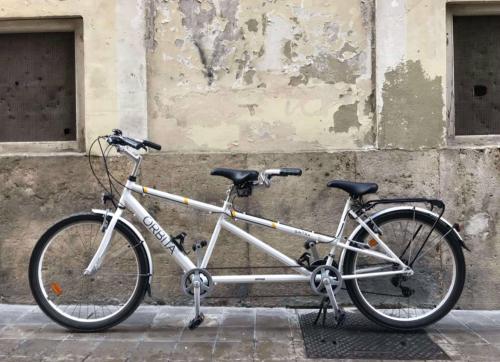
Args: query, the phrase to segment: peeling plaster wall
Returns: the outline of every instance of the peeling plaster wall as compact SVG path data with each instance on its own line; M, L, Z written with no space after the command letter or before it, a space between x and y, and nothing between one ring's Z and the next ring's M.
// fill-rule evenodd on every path
M374 144L374 122L372 104L373 85L371 73L372 1L289 1L285 2L242 0L199 1L195 0L167 1L149 0L148 29L148 86L150 134L153 139L166 145L167 151L295 152L299 151L372 148ZM350 109L349 116L336 121L334 115L343 107Z
M441 146L444 131L442 118L443 104L442 97L443 93L441 76L430 80L423 69L420 61L408 61L397 66L385 74L385 80L382 90L383 105L380 115L381 126L379 130L379 144L389 148L403 148L418 149L419 147L434 148Z
M416 149L444 147L446 143L445 95L446 83L446 0L392 0L377 2L376 16L377 22L376 26L377 60L376 65L377 87L378 148Z

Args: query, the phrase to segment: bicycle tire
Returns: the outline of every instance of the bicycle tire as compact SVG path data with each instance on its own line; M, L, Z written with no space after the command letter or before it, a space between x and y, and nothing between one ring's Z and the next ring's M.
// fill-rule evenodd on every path
M448 314L458 301L462 293L465 281L466 267L461 243L454 231L450 232L450 226L442 220L436 223L435 229L441 234L449 233L444 238L448 244L454 258L455 274L454 282L445 302L438 305L438 308L420 319L404 321L386 317L378 312L370 305L362 294L356 279L345 280L346 289L352 301L359 311L372 321L384 327L399 330L410 330L422 328L436 322ZM437 216L411 208L407 209L400 209L381 214L373 218L373 222L367 223L372 228L374 222L376 226L393 220L410 219L419 221L433 226L437 219ZM346 251L343 274L348 275L354 272L356 256L357 252L350 250ZM368 234L362 227L352 239L358 242L363 242Z
M133 294L121 310L108 318L98 321L81 322L66 316L51 305L44 293L40 284L39 269L41 258L49 242L56 237L59 232L72 225L85 222L94 222L102 224L104 219L104 215L92 213L83 213L70 216L56 223L45 232L37 242L33 250L30 260L28 273L31 292L36 302L40 308L50 319L69 330L81 332L94 332L106 330L120 323L129 317L138 307L142 301L149 285L149 260L145 249L137 235L124 223L120 220L116 223L115 230L121 233L128 242L133 248L137 259L139 271L137 284ZM108 222L112 217L108 216Z

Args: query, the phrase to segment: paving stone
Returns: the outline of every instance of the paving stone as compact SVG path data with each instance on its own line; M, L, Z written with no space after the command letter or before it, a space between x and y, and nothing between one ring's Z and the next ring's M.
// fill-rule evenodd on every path
M40 311L40 308L36 305L13 304L0 304L0 313L3 312L11 313L12 312L19 314L22 314L36 311Z
M32 356L9 356L6 360L6 361L11 362L28 362L39 361L43 361L43 357L36 357L36 358Z
M296 340L297 339L293 339L292 342L292 346L294 353L294 355L298 360L299 358L306 359L306 355L304 343L302 339Z
M173 361L201 361L206 360L210 361L214 347L214 342L179 342L170 358Z
M35 359L40 359L49 354L53 353L60 341L48 340L32 339L28 339L19 345L11 354L13 356L26 356L31 357Z
M270 327L275 328L289 328L290 324L288 315L283 313L274 315L274 314L268 312L266 313L256 313L256 326L264 328Z
M497 326L492 326L488 328L482 328L481 330L477 331L476 331L480 336L482 338L491 344L495 344L500 345L500 328ZM500 359L500 354L499 356L499 361Z
M13 325L7 325L0 330L0 339L25 339L30 337L44 326L40 325L17 325L11 324Z
M19 319L17 319L15 323L19 325L22 324L34 325L35 324L42 324L53 323L53 321L44 314L41 312L29 312L31 313L26 313L22 315Z
M255 311L236 312L232 312L224 313L222 322L223 326L228 327L253 327L255 323L256 318Z
M492 320L486 316L483 312L479 311L455 311L453 314L453 318L464 324L470 328L476 331L480 330L484 328L488 329L492 324Z
M19 319L25 314L26 314L26 311L23 312L19 311L3 311L3 309L0 313L0 325L4 325L15 322L15 321Z
M132 354L130 359L133 361L165 361L170 359L174 351L176 346L176 342L151 342L145 341L140 343L137 348Z
M104 340L107 336L107 332L94 332L90 333L78 332L70 332L66 339L70 340L74 340L95 341L100 341Z
M131 316L121 323L121 325L136 325L141 326L145 328L151 325L157 314L154 312L136 312L131 315Z
M230 342L231 341L235 342L240 341L253 341L255 337L255 331L253 326L242 327L238 327L228 326L223 325L219 332L218 336L218 340Z
M271 340L288 341L292 339L292 334L291 330L289 326L283 327L277 327L275 328L270 326L265 328L263 327L256 326L255 336L256 340Z
M493 311L489 310L487 311L482 311L482 314L483 312L485 316L495 322L500 322L500 311Z
M44 360L50 361L61 360L65 360L78 361L83 359L92 354L100 343L99 341L86 341L68 340L59 342L56 347L49 353L44 356Z
M146 330L148 330L148 328L144 326L138 325L133 325L120 324L105 332L105 339L107 340L120 341L125 340L125 341L129 340L134 341L141 341L145 339Z
M211 360L216 361L312 361L306 359L301 333L297 318L299 311L276 308L243 309L239 308L203 308L207 319L200 327L192 331L185 326L192 317L192 308L187 307L145 306L138 309L136 317L105 332L93 333L78 333L70 332L52 322L44 322L43 315L33 306L12 306L11 310L23 319L22 323L7 324L0 328L0 361L83 361L164 361L168 360L181 361ZM429 336L454 360L477 361L500 361L500 312L456 311L427 329ZM9 315L4 307L0 304L0 314ZM26 324L30 317L36 318L33 324Z
M214 360L219 361L225 360L232 361L253 361L254 347L254 342L230 342L216 341L215 348L212 356Z
M294 352L292 344L290 341L265 340L263 341L256 341L254 358L256 361L285 360L289 360L294 358L293 352Z
M464 344L456 345L455 347L461 359L461 360L478 362L483 361L500 361L500 349L499 349L492 345L480 345Z
M145 334L144 341L159 341L172 342L179 341L181 337L183 331L183 327L174 327L166 325L153 325Z
M52 322L41 326L41 328L35 331L29 338L36 339L44 339L63 340L68 338L71 334L71 332L65 328L56 324Z
M131 354L135 352L140 342L124 341L101 341L92 353L88 360L93 360L97 361L102 360L125 360L130 358Z
M430 327L426 328L427 335L430 337L433 342L439 345L444 344L446 344L450 343L445 337L443 333L440 332L440 331L433 327Z
M24 340L8 339L2 339L4 340L0 340L0 361L4 357L12 353Z
M191 318L191 314L184 313L182 310L176 313L171 311L161 312L156 315L153 321L152 325L155 326L159 325L163 326L167 326L179 328L183 328L188 325L189 321Z
M215 342L218 335L219 326L211 327L207 327L202 324L202 325L197 328L193 330L186 328L183 331L180 340L182 342L194 342L198 341L201 342Z
M456 344L483 344L488 343L480 335L466 325L454 318L454 316L447 316L431 327L433 328L443 335L443 336L449 343Z

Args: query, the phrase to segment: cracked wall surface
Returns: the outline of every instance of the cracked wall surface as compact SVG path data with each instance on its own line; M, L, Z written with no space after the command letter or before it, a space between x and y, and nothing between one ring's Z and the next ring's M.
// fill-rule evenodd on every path
M372 1L291 1L287 2L235 0L208 1L182 0L178 1L151 1L154 12L148 22L149 51L148 55L149 109L150 134L158 141L164 143L168 151L224 151L241 152L329 150L367 148L373 147L374 129L373 109L365 106L373 93L371 72ZM342 121L342 127L335 126L334 115L345 106L352 110Z

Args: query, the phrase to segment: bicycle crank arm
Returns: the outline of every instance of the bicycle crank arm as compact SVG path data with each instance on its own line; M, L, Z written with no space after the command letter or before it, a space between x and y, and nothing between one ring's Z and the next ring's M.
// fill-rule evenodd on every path
M199 273L195 273L193 276L193 290L194 298L195 316L190 322L188 328L192 330L198 327L202 323L204 319L204 315L200 312L201 292L201 286L202 282Z
M340 313L340 309L336 300L335 295L333 291L330 278L329 279L328 277L323 279L323 283L327 292L329 299L333 309L336 316Z

